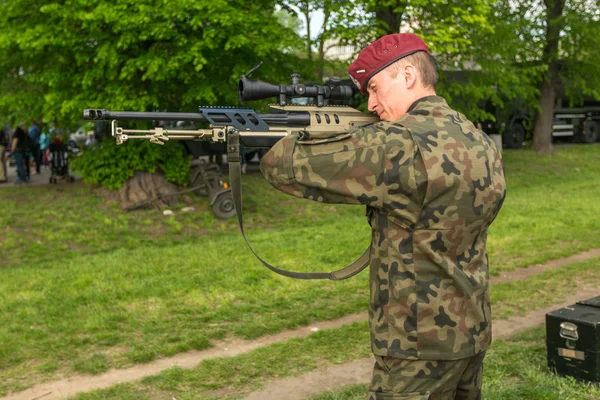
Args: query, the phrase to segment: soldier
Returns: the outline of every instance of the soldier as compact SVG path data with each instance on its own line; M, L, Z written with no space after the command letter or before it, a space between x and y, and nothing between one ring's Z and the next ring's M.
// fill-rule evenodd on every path
M262 159L261 170L273 186L288 194L325 203L365 204L372 233L370 260L370 302L369 313L372 351L376 359L368 399L479 399L481 395L483 357L491 342L491 321L486 244L488 228L499 212L505 196L505 184L502 159L492 140L460 113L451 109L443 98L436 95L437 71L427 45L415 34L392 34L381 38L366 47L349 67L349 73L359 90L369 96L368 109L377 114L381 121L346 133L312 140L308 134L288 136L277 143Z

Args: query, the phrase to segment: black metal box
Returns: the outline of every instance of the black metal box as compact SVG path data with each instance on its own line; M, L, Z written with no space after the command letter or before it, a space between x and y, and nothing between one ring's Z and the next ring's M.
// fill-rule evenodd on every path
M579 379L595 382L600 382L600 296L588 300L582 301L567 307L556 310L546 314L546 337L548 364L549 368L560 375L572 376Z

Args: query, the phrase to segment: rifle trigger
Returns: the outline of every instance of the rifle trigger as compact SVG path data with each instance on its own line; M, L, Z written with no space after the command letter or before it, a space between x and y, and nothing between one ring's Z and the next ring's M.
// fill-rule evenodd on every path
M309 140L310 138L310 133L307 131L300 131L298 140L301 141Z

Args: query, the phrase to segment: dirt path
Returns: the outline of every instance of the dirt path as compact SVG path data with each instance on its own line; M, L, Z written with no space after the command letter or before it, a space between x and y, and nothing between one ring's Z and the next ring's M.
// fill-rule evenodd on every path
M263 390L254 392L243 400L260 400L267 399L290 400L298 400L309 399L317 395L328 391L341 389L346 386L360 384L368 384L371 378L371 373L373 366L373 361L370 357L346 363L313 371L304 375L273 381ZM579 290L577 294L571 296L563 302L544 309L536 310L522 317L494 322L493 329L493 337L497 339L509 337L519 331L540 325L544 322L546 313L579 301L598 295L598 287L587 287Z
M565 265L573 263L587 260L591 258L600 257L600 249L593 249L568 257L549 261L548 263L542 264L531 265L525 268L522 268L511 271L504 271L498 276L490 278L490 284L497 284L512 281L523 280L533 275L535 275L545 271L557 269Z
M83 392L110 387L116 384L140 379L147 376L156 375L166 369L176 366L183 368L193 368L202 360L220 357L231 357L279 342L294 338L302 338L317 330L336 328L367 319L367 313L351 314L332 321L316 322L307 327L291 330L249 341L237 339L213 343L213 347L207 350L182 353L173 357L161 359L147 364L138 365L127 369L110 370L101 375L93 376L76 375L65 379L44 383L29 389L0 398L0 400L47 400L62 399ZM290 385L305 386L303 389L319 388L317 393L352 384L365 382L365 373L369 376L372 365L371 359L365 359L334 367L321 371L317 371L301 376L278 381L277 386L282 387L289 379ZM600 256L600 249L594 249L570 257L554 260L542 265L537 265L508 272L496 277L491 278L491 284L522 280L545 271L555 269L570 263L581 261ZM514 318L494 323L494 338L509 336L515 331L540 324L548 311L561 307L563 303L547 309L535 311L522 318ZM598 290L587 289L568 299L565 304L573 303L574 299L588 298L598 294ZM277 394L269 395L263 394L262 397L248 397L252 399L279 398ZM347 368L338 381L337 368ZM287 395L295 393L293 388ZM335 382L336 386L329 388ZM298 400L303 397L293 397Z

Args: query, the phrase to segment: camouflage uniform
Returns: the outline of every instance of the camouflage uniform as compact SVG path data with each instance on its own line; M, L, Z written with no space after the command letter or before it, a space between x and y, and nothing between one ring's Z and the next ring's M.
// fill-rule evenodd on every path
M491 139L478 129L463 115L451 109L442 97L429 96L416 101L404 116L394 122L379 122L349 132L318 140L289 136L277 143L262 159L261 170L272 185L287 194L327 203L365 204L372 231L372 247L370 269L370 306L369 311L372 351L376 357L388 357L406 360L462 360L485 351L491 343L491 321L486 244L488 227L497 215L505 196L505 183L501 156Z
M483 359L485 355L485 350L472 357L458 360L440 360L436 361L424 360L413 360L376 356L376 363L374 368L373 377L369 390L369 400L409 399L414 400L479 400L481 395Z

